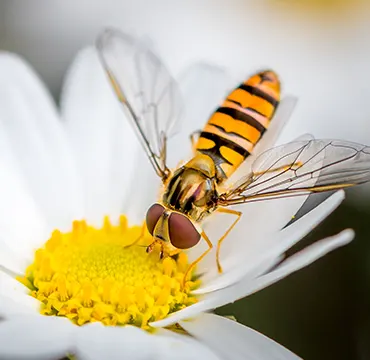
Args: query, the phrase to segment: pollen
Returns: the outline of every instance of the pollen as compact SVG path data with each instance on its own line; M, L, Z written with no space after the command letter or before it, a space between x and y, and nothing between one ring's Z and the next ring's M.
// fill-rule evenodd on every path
M101 229L90 226L84 221L74 221L71 233L65 233L55 230L44 246L35 252L34 261L26 270L25 276L17 279L30 288L30 294L41 302L40 312L44 315L66 317L78 325L98 321L106 325L132 325L147 329L149 322L162 319L171 313L179 310L197 302L197 298L190 291L198 286L198 280L189 280L184 288L182 285L185 273L189 264L186 253L182 252L174 258L168 257L161 260L157 251L147 254L146 247L153 241L149 233L142 234L142 226L127 227L127 218L121 215L119 225L112 225L107 217Z

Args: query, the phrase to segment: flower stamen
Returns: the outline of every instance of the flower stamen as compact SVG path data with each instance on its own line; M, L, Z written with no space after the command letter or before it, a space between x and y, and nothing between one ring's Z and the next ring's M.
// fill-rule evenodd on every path
M63 316L80 325L90 322L99 321L107 325L134 325L148 329L148 322L160 320L173 312L195 303L198 299L189 292L199 285L197 281L189 281L184 289L181 285L186 271L189 265L186 254L182 252L175 258L168 257L160 261L158 252L147 254L145 247L153 240L147 232L143 233L140 226L128 227L126 217L121 216L117 226L113 225L107 216L101 229L90 226L84 221L74 221L71 232L65 233L55 230L43 248L36 250L34 261L27 269L24 277L18 279L30 289L30 294L43 303L40 312L45 315ZM140 245L136 247L136 241L140 236Z

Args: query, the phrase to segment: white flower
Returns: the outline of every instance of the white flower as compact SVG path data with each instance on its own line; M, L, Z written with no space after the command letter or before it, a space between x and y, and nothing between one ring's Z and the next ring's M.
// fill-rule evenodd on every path
M81 53L69 72L61 101L61 121L53 102L44 87L26 64L14 55L0 54L0 317L4 319L0 324L0 359L51 359L73 354L79 359L194 359L298 359L295 355L266 337L234 321L206 312L255 292L309 264L330 251L351 241L354 235L351 229L316 243L281 263L283 253L296 243L338 206L344 197L343 191L338 191L323 203L288 227L283 228L304 202L305 198L284 199L243 206L243 218L224 244L221 255L224 272L218 275L213 256L209 256L196 270L200 274L199 287L182 291L176 281L186 262L186 257L155 264L143 248L133 246L112 248L121 238L118 233L132 240L140 231L139 227L128 228L123 216L115 226L122 212L132 223L141 224L148 206L155 201L159 183L140 148L113 95L93 51L87 50ZM191 74L183 89L192 89L187 105L193 112L185 125L186 130L200 126L219 96L215 85L222 77L221 73L208 67L202 81L195 75L197 88L191 88ZM186 136L179 138L169 151L177 161L184 157ZM207 225L212 240L227 225L215 217ZM148 323L156 330L149 332L134 326L102 326L137 322L145 329ZM38 287L33 294L15 276ZM201 244L188 252L191 259L203 249ZM109 216L112 224L106 219L101 230L103 216ZM128 265L119 262L126 255ZM153 279L148 275L152 271L157 274ZM180 332L174 331L175 325L182 328ZM127 294L120 298L119 290ZM172 291L166 294L167 284ZM99 244L98 251L91 244Z

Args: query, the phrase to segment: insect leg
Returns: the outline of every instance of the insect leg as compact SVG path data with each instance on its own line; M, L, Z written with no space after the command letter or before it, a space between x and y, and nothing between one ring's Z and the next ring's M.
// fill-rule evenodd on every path
M216 260L219 274L220 273L222 273L222 268L220 262L219 256L220 252L220 248L223 241L228 235L240 219L242 214L242 212L224 208L218 208L216 211L227 214L236 215L237 217L236 219L228 229L218 241L217 245L216 256Z
M195 146L200 134L203 131L199 130L197 130L195 131L190 134L190 139L192 147L192 150L195 151Z
M207 243L207 244L209 247L202 255L190 264L184 276L183 281L183 287L185 286L186 280L188 276L196 265L211 251L213 247L212 243L203 230L201 234L201 235Z
M128 247L130 247L137 244L144 236L146 228L146 223L144 220L142 227L141 226L141 231L139 237L132 243L127 246Z

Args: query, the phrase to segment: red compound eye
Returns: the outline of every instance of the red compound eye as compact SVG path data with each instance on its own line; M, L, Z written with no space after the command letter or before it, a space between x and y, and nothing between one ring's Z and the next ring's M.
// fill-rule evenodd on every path
M160 217L164 211L165 210L164 207L159 204L154 204L147 210L146 221L147 227L150 234L153 235L153 232L156 225Z
M192 223L187 217L177 213L172 213L169 219L169 226L170 240L173 246L180 249L187 249L192 247L196 245L199 241L201 236L200 235Z

